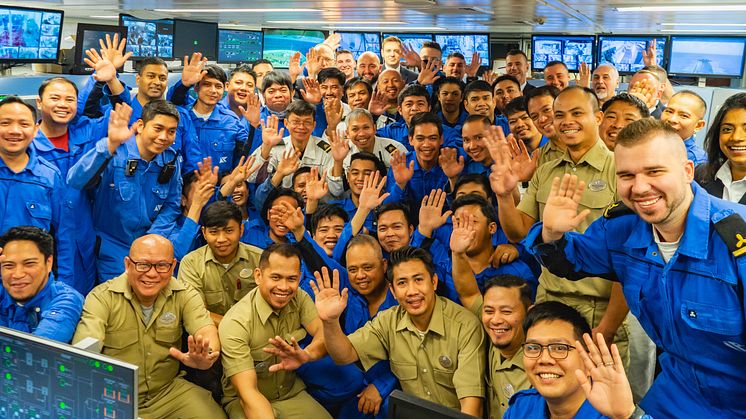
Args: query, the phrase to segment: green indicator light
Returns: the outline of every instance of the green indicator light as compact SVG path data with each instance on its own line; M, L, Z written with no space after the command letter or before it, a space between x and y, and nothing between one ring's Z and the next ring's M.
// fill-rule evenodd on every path
M65 366L61 364L59 367L59 371L61 372L65 372L66 368Z
M96 361L95 360L94 365L96 368L100 368L101 365L99 361Z
M10 353L11 351L11 347L9 346L5 346L5 348L4 348L6 353Z
M7 373L6 372L5 377L7 380L11 380L12 379L12 375L11 373Z
M113 372L113 366L109 365L108 366L107 364L106 369L108 372Z
M59 405L60 409L64 409L63 410L67 408L67 406L65 402L60 402Z

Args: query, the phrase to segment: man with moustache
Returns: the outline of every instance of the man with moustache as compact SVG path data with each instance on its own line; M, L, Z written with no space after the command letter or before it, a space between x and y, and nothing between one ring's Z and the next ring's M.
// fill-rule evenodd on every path
M546 66L544 70L544 78L547 85L552 85L561 91L570 85L570 79L571 81L567 65L560 61L550 61Z
M382 69L380 59L377 54L366 50L357 60L357 66L356 68L358 77L362 77L372 84L375 83Z
M602 106L615 95L617 89L619 84L619 74L616 68L611 63L605 63L600 65L593 71L591 79L591 88L596 94Z

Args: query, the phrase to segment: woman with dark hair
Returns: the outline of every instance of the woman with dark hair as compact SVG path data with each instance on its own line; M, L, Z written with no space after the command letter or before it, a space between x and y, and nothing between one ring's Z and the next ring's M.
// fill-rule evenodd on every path
M708 162L699 166L695 171L695 180L712 195L729 201L746 204L746 93L738 93L728 98L721 107L706 135L705 146L708 156Z

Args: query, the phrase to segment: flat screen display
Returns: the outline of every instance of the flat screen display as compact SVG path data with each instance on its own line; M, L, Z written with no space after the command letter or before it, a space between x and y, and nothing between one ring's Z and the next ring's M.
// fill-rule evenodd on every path
M480 55L480 65L485 66L490 66L489 47L489 34L453 34L441 35L435 34L435 41L439 43L443 51L443 61L445 62L447 56L453 52L459 52L464 55L467 66L471 63L473 53L477 51Z
M363 52L369 51L380 56L381 44L381 40L380 33L346 32L336 32L341 35L340 45L340 49L351 51L356 60Z
M532 69L535 71L542 71L546 66L548 62L555 61L560 61L566 64L569 71L577 71L583 61L593 68L595 64L593 57L594 36L574 36L552 35L534 35L532 38Z
M656 64L663 67L664 65L665 50L667 43L667 37L638 37L616 36L599 36L598 41L598 64L611 63L621 73L633 73L643 68L645 65L643 61L643 52L646 51L651 42L655 39L656 43Z
M395 36L399 38L402 42L412 48L415 52L419 53L420 50L425 42L431 41L435 40L433 34L400 33L383 33L382 36L382 43L385 38L391 36Z
M0 60L7 62L29 62L46 63L57 62L59 53L63 15L64 11L5 6L0 5Z
M114 34L120 34L120 39L126 38L126 30L120 26L97 25L78 23L76 39L76 56L75 61L76 65L85 66L84 58L86 58L85 51L91 49L100 50L100 45L99 40L105 39L107 34L113 39Z
M217 59L217 48L218 26L216 22L201 22L188 20L174 19L173 57L179 58L199 51L205 57L212 61Z
M127 36L126 51L133 53L132 58L157 57L165 59L170 59L174 57L173 49L174 37L174 25L172 19L150 20L139 19L125 14L120 14L120 26L125 26L127 29Z
M263 43L263 58L269 60L275 68L288 68L290 59L295 52L301 52L302 55L301 62L305 62L305 55L307 51L316 45L322 43L325 39L325 33L321 31L311 30L269 29L265 29Z
M261 31L232 30L224 29L219 29L218 38L218 62L223 63L245 63L255 61L262 58L262 44L263 36Z
M707 77L739 77L743 74L744 58L744 52L746 45L746 38L714 37L694 37L672 36L670 57L668 71L673 74Z

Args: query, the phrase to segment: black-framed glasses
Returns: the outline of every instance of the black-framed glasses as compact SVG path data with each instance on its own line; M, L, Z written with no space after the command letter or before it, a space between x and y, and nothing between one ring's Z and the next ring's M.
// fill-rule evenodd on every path
M167 262L164 261L153 263L141 261L136 261L130 258L130 260L134 265L136 271L141 273L145 273L150 271L154 267L157 273L165 273L169 272L173 264L173 261Z
M550 357L554 359L563 359L567 358L569 351L576 349L574 346L562 343L552 343L545 345L537 343L523 343L524 355L529 358L539 358L545 348L547 349Z

